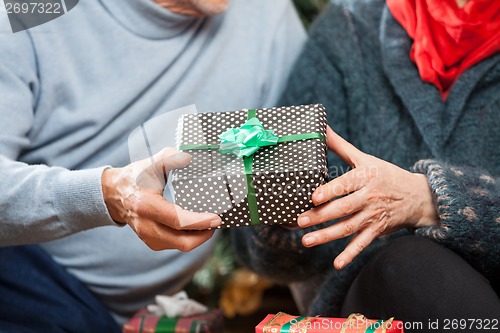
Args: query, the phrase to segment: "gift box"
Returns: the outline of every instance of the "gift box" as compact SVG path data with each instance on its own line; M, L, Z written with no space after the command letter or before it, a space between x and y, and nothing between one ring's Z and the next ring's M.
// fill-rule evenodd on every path
M315 189L326 182L327 168L325 135L326 129L326 112L321 104L296 106L186 115L180 118L177 131L178 149L193 155L189 166L174 171L172 184L175 194L175 202L184 209L196 212L210 212L218 214L222 220L222 227L236 227L252 225L296 223L297 216L313 207L311 196Z
M177 317L171 318L164 316L158 316L144 309L140 311L125 324L123 326L123 333L219 333L223 332L223 317L221 311L217 309L211 310L203 314L186 317Z
M285 313L279 313L275 315L269 314L255 329L255 333L277 333L281 332L294 333L315 333L326 332L333 333L337 332L342 333L359 333L363 332L370 333L400 333L404 332L404 327L403 322L391 318L387 320L376 320L368 319L364 316L360 314L353 314L346 318L307 317L292 316Z

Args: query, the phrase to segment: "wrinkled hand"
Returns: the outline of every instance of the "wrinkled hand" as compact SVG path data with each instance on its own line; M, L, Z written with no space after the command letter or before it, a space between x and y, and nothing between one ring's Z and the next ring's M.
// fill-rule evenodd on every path
M304 235L302 241L305 246L309 247L319 245L352 235L354 235L347 247L337 257L334 262L335 269L341 269L351 262L358 255L374 240L380 235L387 234L406 227L419 227L438 224L438 218L431 191L425 175L412 173L373 156L361 152L334 132L328 126L327 133L327 143L329 148L354 169L320 187L313 193L312 200L316 207L300 215L298 221L299 227L307 227L335 219L342 220L328 227Z
M208 213L196 213L187 211L163 198L163 193L168 173L170 170L187 166L191 162L191 157L188 153L179 152L172 148L166 148L151 158L132 163L122 168L111 168L104 171L102 177L102 187L104 199L109 212L114 221L128 224L145 244L154 250L175 249L183 251L189 251L197 247L209 239L213 234L215 230L206 230L220 225L221 221L217 215Z

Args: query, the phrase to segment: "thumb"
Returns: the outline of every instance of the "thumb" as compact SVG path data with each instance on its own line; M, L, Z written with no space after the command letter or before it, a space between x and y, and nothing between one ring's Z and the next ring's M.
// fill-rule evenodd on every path
M361 157L364 153L359 150L332 130L330 126L327 126L327 145L330 150L336 154L343 160L352 167L354 167L358 164Z
M191 160L191 155L189 154L170 147L168 147L163 149L152 157L152 163L153 167L160 170L165 174L169 171L175 169L182 168L188 166Z
M156 154L149 160L143 160L143 168L139 174L136 181L139 186L154 189L163 189L166 183L168 174L170 170L186 167L191 162L191 155L184 152L181 152L173 148L167 147Z

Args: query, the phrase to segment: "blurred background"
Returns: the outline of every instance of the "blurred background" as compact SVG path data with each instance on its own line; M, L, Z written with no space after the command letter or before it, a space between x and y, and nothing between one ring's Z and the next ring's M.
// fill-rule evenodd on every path
M225 333L253 333L257 324L269 314L281 311L294 315L299 315L298 311L288 287L277 285L245 269L239 264L231 247L230 234L228 230L222 230L213 255L209 261L196 273L187 289L188 295L192 298L197 300L210 307L222 309L225 315ZM309 29L313 21L325 8L330 0L293 0L295 5L305 27Z

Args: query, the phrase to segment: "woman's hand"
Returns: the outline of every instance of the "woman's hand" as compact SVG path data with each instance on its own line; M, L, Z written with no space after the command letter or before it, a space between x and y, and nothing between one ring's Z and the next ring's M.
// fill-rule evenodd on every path
M302 241L305 246L310 247L322 244L355 234L351 241L342 253L338 255L334 262L335 269L341 269L351 262L359 254L375 239L382 234L387 234L405 227L420 227L438 224L438 215L433 201L432 192L425 175L412 173L373 156L361 152L334 132L328 126L327 131L327 146L354 169L320 187L313 193L312 200L316 207L300 215L298 219L299 226L304 228L334 219L342 219L334 225L304 235Z
M221 221L220 217L214 214L189 212L163 198L163 192L169 170L185 167L190 163L191 158L189 154L178 151L172 148L166 148L151 158L132 163L125 167L106 169L102 176L102 187L104 199L109 212L114 221L128 224L141 239L153 250L176 249L183 251L189 251L197 247L209 239L213 234L215 230L206 230L220 225Z

